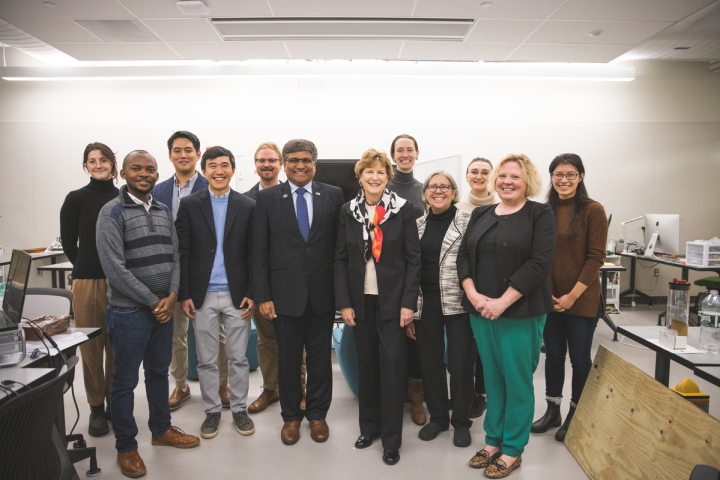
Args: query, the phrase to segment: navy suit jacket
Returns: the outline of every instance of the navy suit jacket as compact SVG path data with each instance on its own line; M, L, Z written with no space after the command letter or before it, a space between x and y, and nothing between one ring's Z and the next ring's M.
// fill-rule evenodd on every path
M168 179L158 184L156 184L151 193L154 198L161 203L165 204L172 212L172 203L173 187L175 179L174 175ZM191 193L195 193L204 190L208 190L208 180L198 171L198 177L193 186Z
M180 256L180 284L178 297L181 301L192 298L196 310L202 306L208 289L216 251L217 241L213 211L209 191L206 189L181 199L176 222ZM253 298L251 285L252 279L253 230L255 201L231 189L228 201L226 220L223 235L223 252L229 288L233 304L238 308L244 297Z
M313 181L313 218L307 243L303 238L299 229L291 190L288 182L258 192L255 214L254 237L254 260L255 264L253 290L256 304L273 300L276 314L295 317L303 315L309 298L314 312L319 314L335 311L333 265L339 214L344 202L342 190L337 187Z

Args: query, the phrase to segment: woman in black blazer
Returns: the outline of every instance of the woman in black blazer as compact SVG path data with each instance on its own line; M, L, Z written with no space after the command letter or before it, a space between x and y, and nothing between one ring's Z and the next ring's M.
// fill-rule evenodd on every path
M471 325L482 361L487 393L487 411L484 424L486 445L469 461L472 467L485 469L485 475L491 478L504 478L523 463L521 455L528 441L534 408L533 374L538 363L546 314L554 310L548 277L553 262L556 240L555 219L550 206L527 200L541 191L541 179L529 157L520 154L504 157L491 179L501 203L474 210L458 253L458 277L464 290L463 306L470 315Z
M419 286L421 253L417 227L411 203L385 188L394 173L387 155L371 149L365 152L354 169L362 187L356 198L343 206L339 218L335 262L335 285L336 307L341 310L346 327L353 327L357 346L360 380L359 410L360 436L354 445L358 448L365 448L371 445L375 437L382 437L383 459L389 465L397 464L402 438L403 404L407 391L407 375L406 328L413 320L413 313L416 309Z

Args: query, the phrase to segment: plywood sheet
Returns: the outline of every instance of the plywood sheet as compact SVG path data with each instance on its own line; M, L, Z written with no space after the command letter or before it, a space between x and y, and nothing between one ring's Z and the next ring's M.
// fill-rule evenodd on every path
M633 365L622 359L605 347L600 346L575 414L566 437L565 444L589 477L595 479L688 479L695 464L708 464L720 469L720 422L662 385Z

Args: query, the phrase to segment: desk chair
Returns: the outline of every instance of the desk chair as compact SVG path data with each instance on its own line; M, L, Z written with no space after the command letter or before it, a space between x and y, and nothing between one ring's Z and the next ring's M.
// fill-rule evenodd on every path
M72 292L68 290L56 288L27 288L25 300L23 308L23 317L33 320L44 315L63 315L72 314Z
M0 479L71 479L78 480L78 476L68 455L61 437L54 422L58 406L62 401L63 390L67 382L67 378L74 370L78 359L74 356L56 378L16 396L0 407Z

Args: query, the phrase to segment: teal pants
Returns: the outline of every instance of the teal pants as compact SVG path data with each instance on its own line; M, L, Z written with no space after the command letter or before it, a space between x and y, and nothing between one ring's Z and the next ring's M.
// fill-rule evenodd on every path
M494 321L483 317L470 314L470 321L482 362L487 394L487 409L484 425L487 445L500 447L503 453L512 457L520 456L528 442L534 413L534 396L533 375L538 365L546 315L529 318L500 318Z

